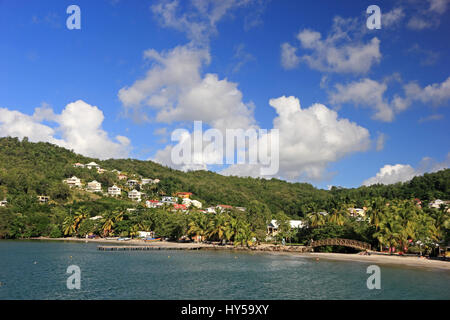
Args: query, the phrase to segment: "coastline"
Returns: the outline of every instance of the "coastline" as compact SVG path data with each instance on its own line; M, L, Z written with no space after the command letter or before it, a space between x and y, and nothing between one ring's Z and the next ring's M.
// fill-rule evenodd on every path
M289 250L280 246L270 245L261 245L257 247L250 248L242 247L236 247L229 245L224 246L202 243L184 243L160 241L152 242L147 242L143 240L134 240L123 241L99 239L63 238L54 238L40 237L38 238L31 238L26 240L55 241L60 241L79 242L105 244L117 246L125 245L128 246L149 246L161 248L163 250L169 248L174 248L182 250L188 250L192 248L198 248L210 250L229 250L276 254L283 254L305 258L315 259L319 261L321 259L328 260L352 262L360 262L384 265L393 265L409 267L429 268L450 271L450 261L434 260L424 258L405 256L394 256L375 254L368 255L333 253L307 252L300 252Z

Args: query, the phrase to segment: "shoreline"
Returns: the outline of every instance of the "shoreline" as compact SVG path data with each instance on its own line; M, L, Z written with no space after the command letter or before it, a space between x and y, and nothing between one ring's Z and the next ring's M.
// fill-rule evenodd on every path
M284 247L272 245L261 245L257 247L250 248L242 247L236 247L229 245L223 246L201 243L184 243L160 241L150 242L135 239L126 241L122 241L102 239L63 238L52 238L40 237L38 238L22 239L25 240L58 241L79 242L90 243L107 244L117 246L148 246L157 247L162 249L175 248L182 250L188 250L192 248L199 248L209 250L244 251L261 253L280 254L320 260L320 259L336 261L354 262L373 263L383 265L392 265L408 267L430 268L435 269L450 271L450 261L434 260L424 258L405 256L393 256L376 254L366 255L354 254L332 253L308 252L301 252L290 250Z

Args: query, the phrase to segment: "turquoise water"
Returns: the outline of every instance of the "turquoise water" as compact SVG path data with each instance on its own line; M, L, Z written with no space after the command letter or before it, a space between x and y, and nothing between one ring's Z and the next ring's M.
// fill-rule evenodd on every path
M446 271L388 266L381 265L381 290L367 290L366 281L369 276L366 272L368 263L326 261L322 259L318 261L298 256L218 251L139 251L105 252L97 250L97 244L89 243L30 241L0 241L0 299L450 299L450 272ZM81 290L68 290L65 282L69 276L66 271L69 265L78 265L81 270Z

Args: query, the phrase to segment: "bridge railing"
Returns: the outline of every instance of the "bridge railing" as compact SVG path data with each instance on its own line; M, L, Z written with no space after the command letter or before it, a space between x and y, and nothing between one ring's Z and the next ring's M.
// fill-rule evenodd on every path
M334 246L344 246L351 247L359 249L371 250L371 244L367 243L361 241L348 239L335 238L331 238L329 239L316 240L311 241L309 246L312 247L316 247L329 245Z

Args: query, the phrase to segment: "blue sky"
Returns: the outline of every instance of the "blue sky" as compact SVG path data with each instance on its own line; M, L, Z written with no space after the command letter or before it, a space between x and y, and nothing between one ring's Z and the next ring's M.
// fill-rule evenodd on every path
M294 181L307 181L323 189L331 185L351 187L378 182L389 183L408 180L415 175L448 167L450 146L449 141L450 72L449 57L450 4L448 0L404 1L265 1L261 0L191 1L7 1L0 1L0 136L28 136L33 141L50 141L89 156L152 159L171 166L168 154L175 143L170 141L170 133L177 128L191 129L194 120L200 120L209 128L251 127L269 129L280 126L280 177ZM382 11L382 29L368 30L366 8L376 3ZM73 3L81 8L81 30L68 30L66 8ZM254 170L239 167L205 166L223 174L256 175ZM182 75L177 75L177 70L184 70Z

